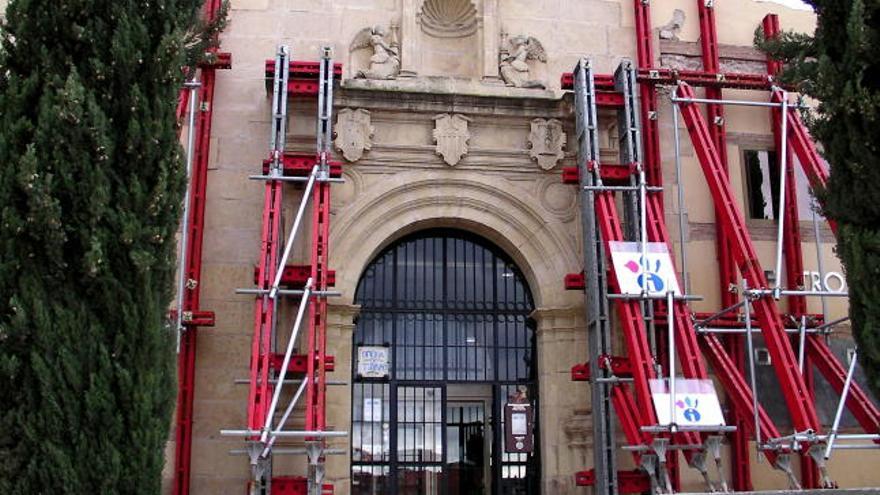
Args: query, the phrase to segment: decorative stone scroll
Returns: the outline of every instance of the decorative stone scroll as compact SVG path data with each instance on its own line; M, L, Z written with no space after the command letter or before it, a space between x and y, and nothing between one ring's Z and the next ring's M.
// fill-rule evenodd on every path
M468 123L472 120L464 115L456 114L439 114L434 117L435 123L435 128L433 132L433 138L436 143L435 152L441 156L448 165L455 166L468 151L468 142L470 135L468 128Z

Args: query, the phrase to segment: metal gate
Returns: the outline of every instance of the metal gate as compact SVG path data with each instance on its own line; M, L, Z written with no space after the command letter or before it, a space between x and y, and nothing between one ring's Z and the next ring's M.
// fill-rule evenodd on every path
M534 308L531 294L522 273L505 253L485 240L467 232L448 229L431 229L407 236L381 252L364 271L355 298L361 309L354 335L354 362L361 347L388 347L390 359L387 376L365 377L358 374L356 361L353 366L352 409L352 494L421 494L460 493L525 494L538 493L539 453L503 453L501 411L508 397L518 391L526 394L537 410L537 373L533 323L528 316ZM483 429L488 445L486 458L471 456L467 462L486 462L489 480L467 484L460 479L459 453L450 454L448 429L463 427L462 419L448 409L447 384L481 385L489 389ZM468 423L471 433L478 426Z

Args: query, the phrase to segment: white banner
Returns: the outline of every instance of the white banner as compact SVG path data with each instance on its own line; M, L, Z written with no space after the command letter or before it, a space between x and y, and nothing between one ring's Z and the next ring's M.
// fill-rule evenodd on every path
M688 426L708 427L725 425L725 421L717 394L711 379L694 379L676 378L675 402L672 407L676 425L686 430ZM670 425L670 396L667 379L652 379L650 383L651 393L659 425Z
M389 347L381 346L359 346L357 349L357 372L361 377L368 378L383 378L389 376L390 362L390 351Z
M643 260L640 242L610 242L612 263L620 286L621 294L640 295L643 289L650 295L664 295L670 290L677 295L681 295L673 263L665 243L648 242L646 247L647 255Z

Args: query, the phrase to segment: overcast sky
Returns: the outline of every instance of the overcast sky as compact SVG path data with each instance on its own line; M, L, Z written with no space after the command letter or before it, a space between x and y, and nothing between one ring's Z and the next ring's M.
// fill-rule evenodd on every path
M758 1L767 1L784 5L796 9L811 10L811 7L806 4L800 0L755 0Z

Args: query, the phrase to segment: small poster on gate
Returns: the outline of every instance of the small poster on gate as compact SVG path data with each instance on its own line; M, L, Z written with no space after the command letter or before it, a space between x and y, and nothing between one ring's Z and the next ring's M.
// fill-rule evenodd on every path
M389 376L390 364L390 348L386 346L357 346L357 374L362 378L386 378Z
M674 423L684 431L690 426L706 427L725 426L725 420L713 382L709 379L695 379L675 378L675 400L671 402L668 379L653 379L649 381L651 394L658 420L658 425L670 425L670 414L674 415Z
M664 295L670 291L677 295L681 295L674 266L666 243L650 242L646 244L646 254L642 252L641 244L636 242L609 242L613 267L619 283L621 294L640 295L644 289L649 295Z

